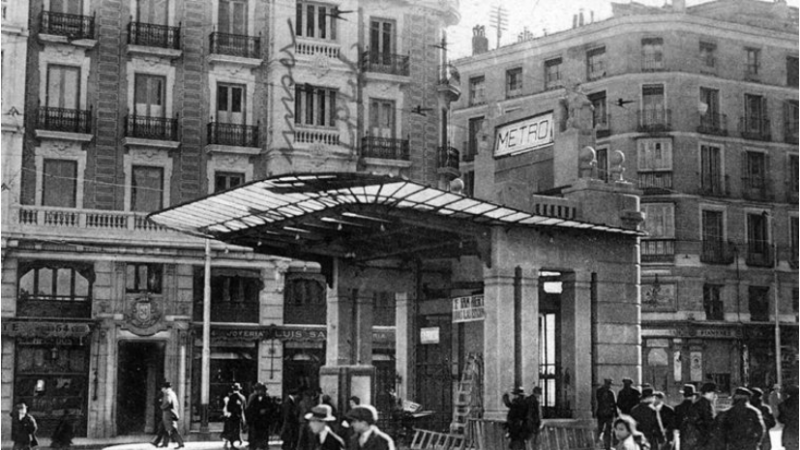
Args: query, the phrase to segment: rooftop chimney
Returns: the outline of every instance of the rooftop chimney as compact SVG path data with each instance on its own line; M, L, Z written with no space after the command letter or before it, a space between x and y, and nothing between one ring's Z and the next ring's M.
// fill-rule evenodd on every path
M485 27L480 25L473 28L472 49L472 54L475 55L488 52L488 46L489 44L488 39L485 35Z

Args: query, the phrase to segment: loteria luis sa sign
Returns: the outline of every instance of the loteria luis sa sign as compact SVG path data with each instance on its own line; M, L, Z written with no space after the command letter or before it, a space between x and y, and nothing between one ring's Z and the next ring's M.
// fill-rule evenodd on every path
M549 145L553 143L553 131L554 125L552 112L551 112L527 118L504 125L497 128L494 157L518 154Z

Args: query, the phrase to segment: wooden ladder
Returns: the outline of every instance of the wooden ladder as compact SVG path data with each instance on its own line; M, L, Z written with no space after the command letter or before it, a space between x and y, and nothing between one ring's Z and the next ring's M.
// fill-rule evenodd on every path
M480 415L482 407L481 402L480 388L482 380L482 362L479 354L470 354L467 359L466 365L461 378L457 385L456 393L453 404L453 417L450 426L450 432L454 434L465 434L468 418Z

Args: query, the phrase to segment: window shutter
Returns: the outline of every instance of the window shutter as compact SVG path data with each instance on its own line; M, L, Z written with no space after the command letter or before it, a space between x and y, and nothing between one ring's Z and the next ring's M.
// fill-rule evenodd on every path
M219 32L226 33L231 33L230 24L230 4L228 0L219 0L218 15L218 28Z
M665 229L664 238L675 238L674 213L674 204L664 204L664 215Z
M335 41L337 36L336 35L336 30L337 20L335 17L331 17L329 23L330 30L330 34L329 39L333 41ZM338 7L333 7L336 8Z
M330 126L336 126L337 115L336 102L337 91L331 89L330 94ZM335 23L335 20L331 22L331 23Z
M766 152L764 155L764 168L761 181L764 185L765 193L767 200L772 198L773 189L772 185L773 181L772 177L768 175L772 173L770 153Z
M295 31L296 36L303 36L303 6L302 2L298 1L296 7L296 15L295 28L294 33Z

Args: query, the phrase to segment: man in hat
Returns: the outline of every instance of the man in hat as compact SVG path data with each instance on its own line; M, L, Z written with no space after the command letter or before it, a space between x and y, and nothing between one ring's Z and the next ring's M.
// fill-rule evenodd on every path
M184 448L184 442L177 428L178 420L180 419L178 398L172 387L171 382L165 381L162 386L162 395L160 408L162 412L162 422L164 429L163 447L168 447L170 438L174 439L178 444L177 448Z
M231 390L223 400L224 404L223 409L224 422L221 436L225 442L224 447L227 448L229 443L232 449L236 449L236 441L243 445L242 432L242 426L244 422L244 412L246 408L246 399L241 392L242 386L238 383L233 383Z
M760 411L749 403L752 393L748 388L740 387L734 391L732 407L723 414L719 422L718 439L723 446L729 450L758 450L765 431L764 423Z
M300 428L299 419L300 415L298 399L298 389L296 388L291 390L282 403L282 425L280 435L283 443L282 450L294 450L299 438Z
M354 432L353 436L351 436L348 448L350 450L394 450L395 446L392 438L380 430L376 425L378 417L377 409L370 405L358 405L349 411L346 416L350 425Z
M619 392L617 396L617 403L620 413L630 415L632 408L639 403L641 396L640 391L633 386L633 380L629 378L623 378L623 387Z
M779 412L778 419L784 426L782 437L782 443L786 450L797 450L799 441L798 436L798 385L787 386L784 392L784 396L782 401L779 406Z
M542 392L542 388L538 386L534 386L532 390L532 395L527 398L528 408L527 425L530 431L532 442L530 447L534 449L538 448L539 437L542 427L542 420L543 418L541 402Z
M765 432L760 445L760 450L771 450L772 446L771 447L770 431L776 424L776 420L769 405L763 403L763 390L757 387L754 387L750 389L752 393L750 404L761 412L765 427Z
M697 395L697 394L694 384L685 384L680 392L685 400L675 407L675 425L679 433L679 438L682 434L682 428L688 415L689 409L695 400Z
M268 447L270 424L274 406L271 399L267 394L267 387L261 383L256 383L253 394L248 398L245 414L245 418L248 425L248 433L249 449L254 450L262 449L266 450Z
M310 412L305 414L304 418L307 422L311 433L305 433L301 435L297 450L343 450L345 447L345 442L330 428L329 424L337 420L332 413L332 409L329 405L321 404L311 408Z
M523 387L519 386L513 389L510 393L514 399L510 399L509 393L504 393L502 397L502 401L509 409L505 426L508 433L510 450L525 450L525 441L530 438L530 431L527 421L529 405L525 398L525 392Z
M633 407L630 415L637 421L637 430L644 434L649 443L652 450L656 450L660 448L660 444L664 439L664 430L654 406L654 392L652 388L645 388L642 392L640 402L637 406Z
M680 446L681 450L705 450L710 448L713 443L711 438L714 422L714 404L717 394L717 385L712 382L708 382L702 385L698 398L694 401L689 409L686 417L680 427Z
M38 445L38 441L36 437L36 432L38 428L36 421L27 411L27 404L24 402L18 402L15 406L14 411L11 412L11 439L13 443L13 450L28 450Z
M603 449L610 450L612 443L612 424L617 414L617 405L616 396L611 387L613 384L613 380L609 378L605 378L602 386L599 387L596 392L596 401L597 407L596 411L597 427L597 433L596 440L599 441L602 434L603 437Z
M669 405L664 402L665 396L664 392L659 391L655 391L653 405L656 411L659 421L664 433L664 438L662 442L661 448L666 449L674 448L675 434L677 428L676 421L676 414L674 409Z

